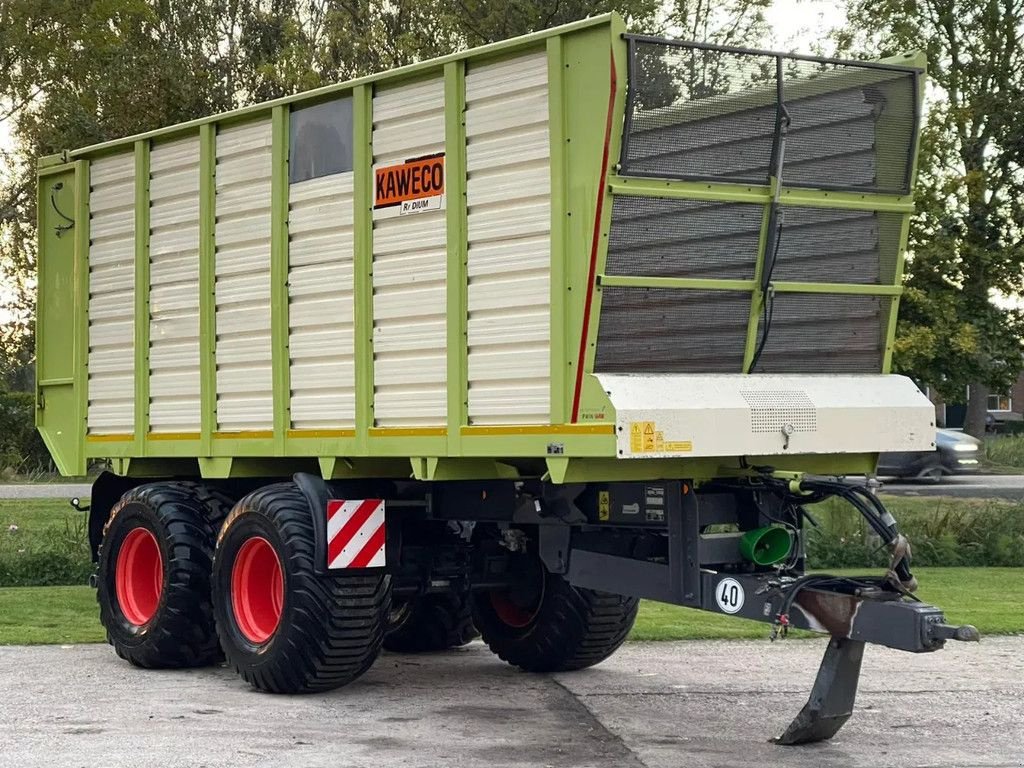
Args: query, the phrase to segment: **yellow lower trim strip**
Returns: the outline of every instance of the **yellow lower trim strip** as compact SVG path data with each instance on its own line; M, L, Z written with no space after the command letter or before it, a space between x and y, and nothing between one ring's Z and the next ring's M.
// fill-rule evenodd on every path
M233 432L213 432L212 437L215 439L268 439L273 438L273 430L253 430L243 431Z
M465 426L461 428L461 434L465 436L490 435L571 435L614 434L616 428L611 424L559 424L555 425L520 425L498 426Z
M288 438L328 438L355 437L355 429L291 429L286 432Z
M369 428L369 435L372 437L398 437L431 436L447 436L449 430L445 427L399 428L385 427Z
M175 441L200 440L200 433L196 432L184 432L176 433L172 432L162 433L151 433L146 434L146 439L152 441Z
M134 440L134 434L87 434L86 440L93 443L116 442L124 442Z

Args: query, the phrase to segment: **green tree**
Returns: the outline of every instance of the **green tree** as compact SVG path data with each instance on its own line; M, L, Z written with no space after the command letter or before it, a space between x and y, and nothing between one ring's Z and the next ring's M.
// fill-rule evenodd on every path
M910 233L907 291L901 310L895 359L898 369L937 388L948 399L959 402L970 387L966 431L979 436L984 430L989 391L1006 391L1024 366L1024 312L1000 302L997 297L1019 297L1024 283L1024 243L1020 237L1024 217L1024 47L1024 4L1018 0L853 0L848 5L850 26L839 38L841 48L868 48L885 55L921 48L928 54L930 82L927 117L923 132L916 215Z
M13 126L18 151L0 157L0 313L0 379L13 388L29 388L33 338L34 288L35 158L249 104L523 34L600 13L616 10L634 27L669 36L736 44L757 42L766 32L763 13L770 0L557 0L177 0L0 0L0 117Z

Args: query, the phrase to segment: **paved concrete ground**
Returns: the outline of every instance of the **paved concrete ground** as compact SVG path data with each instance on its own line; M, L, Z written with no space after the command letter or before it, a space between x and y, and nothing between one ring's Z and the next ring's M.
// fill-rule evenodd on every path
M954 644L938 654L917 656L869 647L856 715L831 743L787 749L767 743L800 708L808 692L824 643L816 641L628 644L607 663L588 671L554 676L527 675L502 664L479 643L449 653L425 657L385 655L362 680L331 694L282 698L253 692L223 667L187 672L147 672L128 667L106 646L0 648L0 766L133 766L347 767L498 768L504 766L701 768L705 766L815 768L894 768L916 766L1006 768L1024 766L1024 637L987 639L981 644Z

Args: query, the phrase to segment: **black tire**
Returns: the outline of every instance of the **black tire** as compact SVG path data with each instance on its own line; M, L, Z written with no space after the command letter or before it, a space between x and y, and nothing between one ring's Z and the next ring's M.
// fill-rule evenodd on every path
M522 590L514 589L510 593L480 592L473 595L473 620L484 641L499 658L528 672L556 672L576 670L596 665L611 656L625 640L635 621L639 599L572 586L563 576L546 571L537 559L534 571L537 575ZM514 600L519 603L520 619L510 623L507 608L501 611L496 607Z
M221 655L214 624L210 585L210 577L216 531L232 505L229 498L199 483L168 482L143 485L128 491L114 506L105 527L99 552L97 590L101 622L106 630L108 641L120 657L142 668L175 668L204 666L220 661ZM130 605L122 606L118 591L118 568L123 546L128 538L139 539L139 529L159 553L159 562L153 562L153 572L162 571L162 586L154 591L153 610L141 613Z
M447 592L419 596L393 606L389 620L389 628L382 645L389 651L404 653L417 653L443 651L449 648L466 645L478 635L473 623L470 595L465 592Z
M937 484L941 482L945 473L940 463L932 463L922 468L914 478L928 483Z
M231 512L220 533L213 568L213 597L217 629L227 661L245 681L259 690L275 693L303 693L335 689L355 680L370 667L380 652L390 600L390 577L379 570L341 572L327 576L316 572L312 513L303 494L290 482L263 487L243 498ZM232 576L239 554L247 542L262 538L277 557L282 580L282 596L277 623L271 622L272 632L263 640L255 640L243 630L232 602Z

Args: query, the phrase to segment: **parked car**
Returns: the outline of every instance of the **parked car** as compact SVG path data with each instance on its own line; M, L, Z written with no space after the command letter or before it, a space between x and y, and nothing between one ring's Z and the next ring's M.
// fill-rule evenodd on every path
M981 441L960 431L940 428L936 433L936 446L934 451L885 453L881 454L878 469L879 475L903 478L917 478L938 483L944 475L976 472L979 468L979 455L982 445Z

